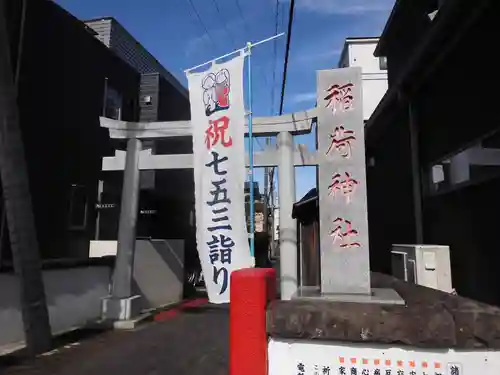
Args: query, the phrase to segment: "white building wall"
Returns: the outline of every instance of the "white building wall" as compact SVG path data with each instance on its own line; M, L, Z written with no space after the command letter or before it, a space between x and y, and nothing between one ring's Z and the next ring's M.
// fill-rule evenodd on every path
M367 121L375 110L388 89L387 76L381 77L379 73L377 76L373 75L368 76L363 73L363 108L364 120Z
M363 91L363 112L365 122L369 119L388 89L387 70L382 70L379 58L374 56L374 52L378 42L378 38L369 38L365 39L346 39L346 53L343 54L339 66L344 67L362 67Z
M380 69L379 58L374 56L375 49L378 42L374 41L372 42L348 42L349 46L349 65L352 67L362 67L365 74L382 73L388 73Z

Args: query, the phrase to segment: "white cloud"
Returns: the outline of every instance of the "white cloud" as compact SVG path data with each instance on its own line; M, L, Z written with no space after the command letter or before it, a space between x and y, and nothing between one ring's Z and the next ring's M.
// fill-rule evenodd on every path
M186 46L185 53L187 57L194 57L200 49L207 49L212 51L212 52L217 50L219 54L230 52L230 50L218 50L218 48L222 48L224 45L229 46L235 43L240 43L234 38L238 31L242 29L244 22L241 18L235 18L226 24L226 27L215 29L210 29L209 34L205 33L202 35L189 39ZM245 44L241 41L241 47Z
M315 101L317 96L317 93L315 92L306 92L304 93L299 93L292 96L291 101L295 103L299 103L311 101Z
M389 11L393 6L395 0L297 0L297 7L305 9L309 11L325 14L348 15L358 15L372 12Z
M203 34L203 35L189 39L186 44L185 53L187 57L192 57L193 55L195 56L197 52L201 49L207 48L207 45L209 48L211 41L210 43L210 38L207 33Z
M338 62L332 58L340 55L342 51L341 49L331 49L333 50L329 50L321 52L313 53L309 53L305 51L300 54L295 60L298 62L307 63L309 62L323 60L328 59L332 59L332 65L334 65Z

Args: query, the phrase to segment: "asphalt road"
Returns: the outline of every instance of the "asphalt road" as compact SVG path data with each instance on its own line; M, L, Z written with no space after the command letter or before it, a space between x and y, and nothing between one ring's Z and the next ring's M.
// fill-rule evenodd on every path
M176 375L227 375L228 369L229 310L225 307L205 305L196 307L187 307L175 313L168 313L163 316L162 321L154 321L141 325L133 331L111 331L102 333L67 344L32 361L13 364L0 363L0 374L13 375L161 375L169 374Z

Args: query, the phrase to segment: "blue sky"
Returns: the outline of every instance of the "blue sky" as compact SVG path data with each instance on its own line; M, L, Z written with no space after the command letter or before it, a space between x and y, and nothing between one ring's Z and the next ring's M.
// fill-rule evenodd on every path
M56 1L81 20L106 16L113 16L121 23L170 71L185 85L186 81L183 70L241 47L248 41L257 41L275 34L276 11L278 7L278 32L286 31L290 0L63 0ZM379 36L395 0L296 0L296 6L284 106L285 113L308 109L314 106L316 70L336 67L346 37L359 36ZM278 113L281 89L282 71L286 38L282 37L274 43L268 43L255 49L252 56L254 97L253 113L259 117ZM296 179L297 199L301 197L316 184L315 168L297 168ZM313 134L296 138L296 143L305 143L312 149L315 143ZM263 174L260 169L255 176L261 183ZM264 143L263 139L254 145L258 151ZM201 18L201 23L193 9L191 2Z

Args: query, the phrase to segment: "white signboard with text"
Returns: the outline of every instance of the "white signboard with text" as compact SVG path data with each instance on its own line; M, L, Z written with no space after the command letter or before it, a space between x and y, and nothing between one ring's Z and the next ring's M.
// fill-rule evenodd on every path
M189 85L191 112L191 121L193 125L193 144L195 187L196 227L197 247L209 299L213 303L229 303L231 273L236 270L253 266L254 262L249 251L244 202L245 158L244 138L245 132L245 112L243 94L243 69L245 56L242 54L223 64L212 64L209 70L199 73L191 73L187 75Z
M308 341L277 340L271 339L268 347L269 353L269 375L496 375L500 374L500 351L483 351L426 350L407 347L392 347L380 345L346 344L321 344Z

